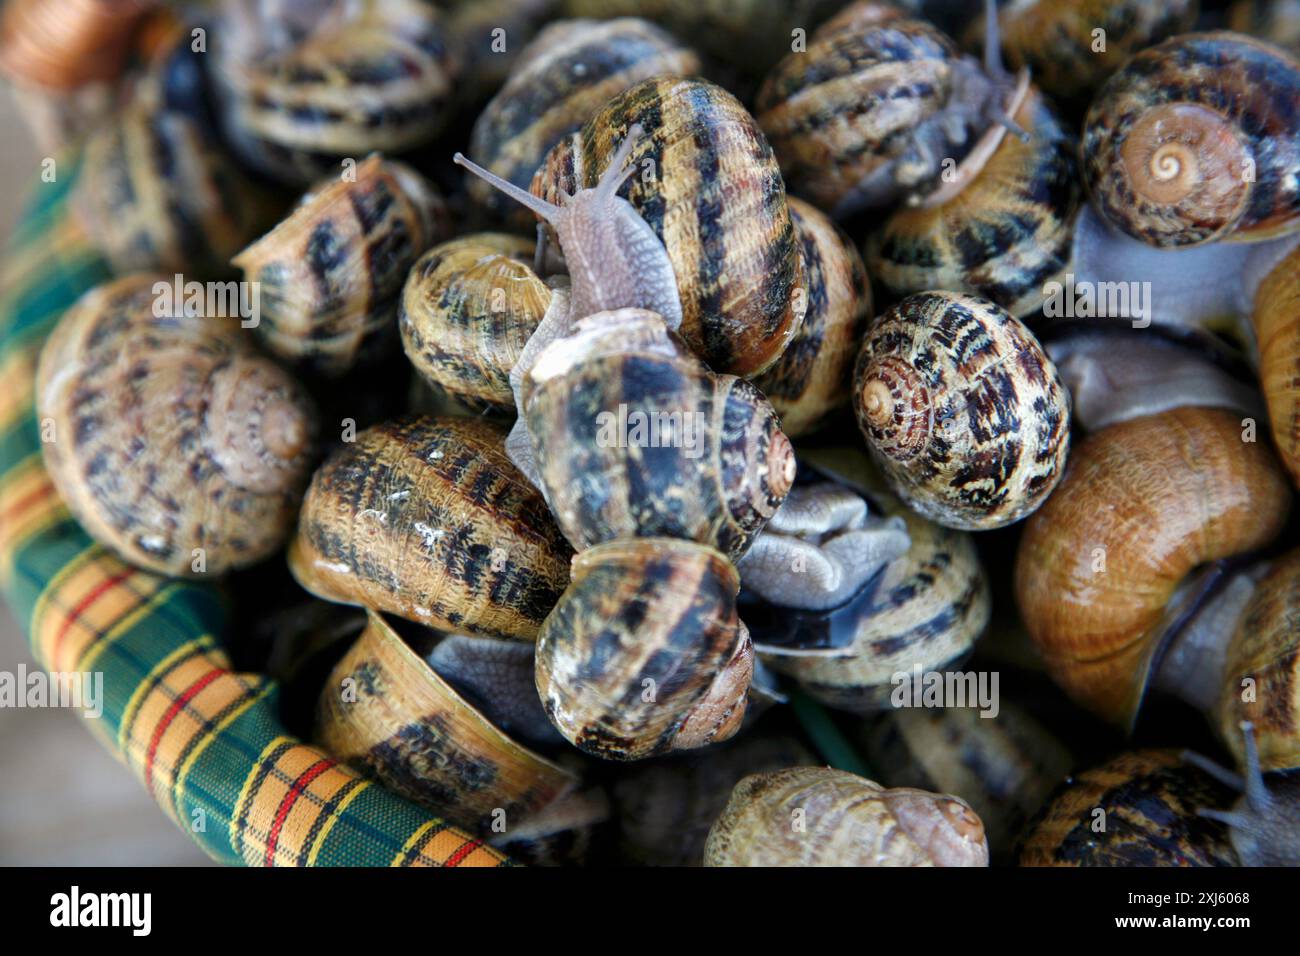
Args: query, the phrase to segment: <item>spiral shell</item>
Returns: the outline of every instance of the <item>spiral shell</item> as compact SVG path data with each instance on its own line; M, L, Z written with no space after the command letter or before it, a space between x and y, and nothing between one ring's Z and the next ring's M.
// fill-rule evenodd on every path
M733 566L720 552L703 545L669 538L642 538L599 545L579 553L573 560L572 581L543 626L537 642L536 684L549 717L566 739L589 754L611 760L636 760L725 740L741 727L753 665L751 640L734 606L740 580Z
M556 340L543 350L525 380L523 407L529 433L543 438L535 444L542 488L564 534L578 551L617 538L664 536L691 540L716 547L735 561L779 506L794 479L794 453L770 405L752 385L731 375L713 375L664 325L659 316L643 310L627 309L595 314L579 321L572 336Z
M323 599L385 611L431 627L468 634L531 640L567 583L569 551L539 496L504 455L504 431L482 420L409 416L369 428L334 452L314 475L302 506L297 534L289 549L290 568L300 585Z
M661 74L691 75L700 71L699 58L663 30L641 19L625 18L605 21L563 20L548 24L523 51L509 78L476 119L469 151L482 165L525 190L549 150L564 137L575 132L612 97L644 79ZM532 216L481 179L470 179L469 192L476 203L514 224L531 225Z
M412 263L446 225L446 210L439 195L425 179L404 164L372 156L355 167L355 176L319 182L287 219L232 259L248 281L260 285L263 306L258 331L269 351L324 375L342 375L364 356L377 351L394 329L398 295Z
M274 8L247 18L244 3L229 6L221 34L227 39L216 52L225 133L246 162L289 184L304 186L339 169L339 160L367 155L372 152L399 153L427 142L447 121L458 67L450 48L450 38L437 12L428 4L414 0L298 0L290 18Z
M928 292L910 297L873 322L858 358L854 376L854 400L858 421L873 457L897 494L922 515L948 527L973 530L1000 527L1018 520L1039 506L1059 480L1068 451L1069 399L1056 370L1032 334L1020 322L989 301L960 293Z
M737 785L728 804L709 834L705 850L706 866L988 866L988 849L981 820L961 798L910 789L886 789L872 781L830 768L800 767L746 777ZM797 817L803 826L791 824Z
M1285 52L1241 35L1220 32L1178 36L1136 55L1104 85L1087 113L1082 141L1083 177L1095 207L1111 225L1154 246L1181 246L1217 241L1258 241L1300 230L1300 142L1296 106L1300 91L1300 65Z
M473 408L516 408L509 375L551 303L552 291L532 270L534 242L504 233L478 233L443 243L428 251L412 268L402 294L399 323L404 349L413 366L426 380Z
M1256 292L1253 322L1259 353L1259 378L1268 409L1273 438L1280 458L1290 474L1293 484L1300 489L1300 244L1269 273Z
M67 90L89 83L112 80L119 76L129 55L132 38L149 4L135 0L116 2L96 0L17 0L6 5L0 25L0 71L29 83L54 89Z
M804 283L798 244L775 157L757 124L731 94L707 81L661 76L645 80L611 99L579 132L561 140L547 155L532 182L532 192L559 205L561 190L571 195L581 187L594 187L632 126L639 125L643 133L631 150L629 165L640 171L619 190L665 246L675 275L682 313L680 333L714 371L752 377L774 364L799 329L793 293ZM569 262L569 267L594 271L599 265Z
M51 478L66 504L90 535L133 565L172 576L216 574L266 558L282 545L291 529L297 503L309 475L315 422L313 407L298 385L282 370L255 352L238 322L163 309L158 289L170 289L170 279L136 274L90 290L64 315L42 349L37 378L37 416L54 437L41 446Z
M1019 318L1035 312L1044 302L1047 284L1062 277L1070 258L1072 229L1079 202L1073 139L1041 95L1030 86L1012 117L1029 135L1028 143L1013 135L1005 135L988 159L970 157L954 169L956 192L950 196L943 186L918 206L897 210L869 240L865 251L871 274L893 295L900 297L932 288L985 296Z
M1241 424L1234 415L1218 409L1183 407L1110 425L1081 442L1056 493L1026 525L1015 565L1016 596L1024 622L1054 680L1081 705L1122 727L1132 727L1152 665L1166 635L1165 610L1181 581L1198 565L1261 548L1279 534L1290 506L1290 490L1267 447L1242 440Z
M1075 776L1044 811L1026 837L1019 856L1021 866L1235 866L1239 863L1223 824L1198 815L1198 810L1226 805L1231 799L1230 791L1201 770L1182 764L1176 750L1146 750L1122 754L1105 764Z
M860 256L843 232L823 213L802 200L790 198L789 209L800 242L805 285L802 291L804 310L799 330L775 365L754 380L780 416L782 429L791 439L812 430L826 414L848 401L854 355L872 310L871 288Z

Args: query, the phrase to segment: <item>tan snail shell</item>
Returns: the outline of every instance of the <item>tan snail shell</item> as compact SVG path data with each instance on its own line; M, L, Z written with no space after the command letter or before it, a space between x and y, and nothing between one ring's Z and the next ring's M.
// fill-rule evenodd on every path
M706 866L988 866L988 849L981 820L962 799L911 789L886 789L869 780L831 768L802 767L749 776L734 788L730 801L711 830L705 848Z
M664 246L675 278L681 310L680 334L714 371L752 377L773 365L799 329L794 292L803 286L802 262L778 164L757 124L732 94L706 81L661 75L641 82L612 98L578 132L556 143L533 178L532 192L557 205L583 187L594 187L633 128L640 127L641 135L630 147L629 165L633 172L619 190ZM599 251L564 248L575 288L600 274Z
M1259 353L1259 378L1268 408L1273 437L1280 458L1290 474L1293 484L1300 489L1300 244L1266 276L1256 293L1253 321Z
M297 534L289 549L290 570L301 585L320 598L385 611L430 627L470 634L531 640L567 583L569 553L540 496L504 456L504 431L486 421L408 416L367 429L335 451L317 471L303 501Z
M445 207L434 187L406 165L373 155L356 166L354 175L322 181L280 225L235 256L231 263L242 270L246 281L261 286L261 315L257 329L268 349L278 356L326 375L342 375L394 328L398 296L413 261L447 225Z
M860 256L845 234L826 215L804 201L791 197L788 206L801 247L805 287L795 293L803 295L804 313L798 332L777 362L754 381L780 415L782 429L791 439L813 429L829 412L848 401L855 352L872 310L871 288Z
M1236 416L1220 409L1181 407L1108 426L1090 436L1075 449L1065 478L1046 504L1027 523L1019 546L1015 574L1016 596L1023 620L1052 677L1077 703L1120 726L1131 728L1166 631L1166 610L1180 584L1196 566L1261 548L1280 532L1291 504L1290 489L1267 446L1242 440L1242 425Z
M740 578L723 554L705 545L669 538L639 538L607 543L583 551L573 558L572 581L546 620L538 637L536 665L537 688L549 717L566 739L589 754L612 760L632 760L699 747L734 736L742 723L753 666L752 643L734 608Z
M132 38L150 4L137 0L109 3L102 0L17 0L6 5L0 25L0 68L7 74L33 84L49 88L66 90L97 81L111 81L121 73L129 54Z
M858 422L874 459L895 492L918 513L948 527L972 530L1001 527L1020 519L1042 504L1060 478L1069 447L1069 399L1053 364L1028 329L996 304L970 295L928 291L908 298L872 322L858 358L854 375L854 401Z
M66 504L91 536L135 566L173 576L216 574L270 557L290 533L297 504L310 472L316 412L303 391L288 374L252 349L250 336L235 319L193 315L165 307L158 288L170 289L171 279L137 274L92 289L66 312L42 349L36 384L37 417L53 431L42 447L50 475Z
M693 75L700 71L700 59L669 34L643 19L624 18L609 20L560 20L549 23L521 53L511 75L475 121L469 152L481 165L526 190L548 151L564 137L575 132L612 97L644 79L661 74ZM480 179L469 180L470 197L482 207L515 224L532 225L532 216Z
M1154 246L1181 246L1217 241L1258 241L1300 230L1300 142L1296 106L1300 91L1300 63L1283 51L1239 34L1219 32L1181 35L1137 54L1102 87L1087 113L1081 147L1083 177L1096 208L1111 225Z
M1203 771L1183 764L1176 750L1144 750L1124 754L1072 778L1040 815L1021 845L1020 866L1235 866L1239 863L1223 824L1199 815L1198 810L1226 805L1232 793Z
M535 242L505 233L476 233L435 246L419 259L409 273L402 295L399 324L404 349L413 366L425 379L472 408L516 408L509 375L551 303L552 291L532 270Z
M795 454L771 407L754 386L732 375L714 375L665 327L660 317L642 309L625 309L588 316L577 324L574 334L547 345L525 379L523 405L528 430L535 436L548 436L536 449L542 489L566 537L579 550L607 541L631 537L675 537L711 545L735 561L783 500L794 478Z

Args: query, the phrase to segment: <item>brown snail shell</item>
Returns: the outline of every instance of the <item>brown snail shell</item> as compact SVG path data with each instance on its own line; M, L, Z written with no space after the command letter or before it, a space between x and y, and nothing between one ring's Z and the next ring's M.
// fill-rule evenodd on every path
M289 551L290 570L302 586L322 599L384 611L435 628L468 634L532 640L568 581L568 550L540 496L504 456L504 431L486 421L409 416L369 428L335 451L317 471L303 501L298 531Z
M535 443L542 488L564 534L578 551L614 539L634 537L675 537L712 545L735 561L782 501L794 479L794 453L771 407L754 386L734 376L713 374L665 327L660 317L644 310L626 309L589 316L578 323L573 335L556 340L542 351L525 380L523 406L529 432L544 439Z
M741 726L753 665L751 640L734 607L740 579L723 554L705 545L670 538L639 538L607 543L583 551L573 558L572 581L543 625L538 639L536 665L537 688L549 717L566 739L587 753L610 760L633 760L699 747L731 737Z
M92 289L67 311L43 347L37 375L37 416L53 429L53 439L42 446L50 476L67 505L91 536L135 566L173 576L216 574L262 560L278 549L290 532L297 504L310 472L316 411L290 375L256 352L237 321L160 309L159 285L170 289L171 279L137 274Z
M268 349L278 356L328 376L345 373L393 327L398 295L414 260L446 228L447 212L435 188L409 167L374 155L357 165L354 175L322 181L281 224L235 256L231 263L243 271L246 281L260 284L262 299L261 320L257 329Z
M431 249L412 267L402 294L399 322L404 350L419 374L471 408L516 408L509 375L551 303L552 289L533 272L534 241L502 233L477 233L443 243Z
M1019 318L1036 312L1045 300L1045 285L1062 277L1070 261L1073 222L1080 203L1073 138L1038 91L1031 86L1010 112L1013 120L1028 133L1027 142L1016 135L1004 135L989 156L972 154L941 176L945 183L918 204L895 211L869 239L865 251L871 274L894 296L900 297L930 289L942 289L987 297Z
M106 2L102 0L17 0L6 5L0 25L0 71L37 86L66 90L98 81L110 81L119 76L125 65L136 29L150 4L133 0Z
M1295 52L1300 52L1300 0L1234 0L1228 10L1227 27L1236 32L1250 34Z
M595 186L631 130L640 127L641 135L631 147L629 164L635 172L619 190L667 250L681 305L680 334L714 371L752 377L774 364L799 329L793 293L802 286L802 262L778 164L756 122L730 93L706 81L661 75L641 82L612 98L578 132L556 143L533 178L532 192L557 205L581 188ZM570 271L598 272L599 263L573 259L578 251L564 248Z
M1088 437L1073 453L1067 473L1056 492L1024 528L1016 563L1016 594L1023 620L1052 677L1079 704L1120 726L1131 727L1167 630L1166 611L1179 586L1196 566L1262 548L1280 532L1290 507L1290 489L1268 448L1244 441L1238 417L1220 409L1182 407L1108 426Z
M854 372L854 401L858 422L874 459L895 492L921 515L948 527L973 530L1001 527L1021 519L1041 504L1059 481L1068 451L1069 399L1055 368L1031 332L1000 307L984 299L958 293L928 292L911 296L872 322Z
M1259 378L1268 408L1273 437L1280 458L1290 474L1293 484L1300 489L1300 244L1267 275L1256 294L1253 321L1259 353Z
M1300 63L1283 51L1239 34L1218 32L1180 35L1136 55L1102 87L1088 112L1081 147L1083 178L1096 208L1111 225L1154 246L1182 246L1221 240L1255 242L1300 230L1300 180L1294 173L1300 162L1300 140L1295 105L1300 92Z
M813 429L826 414L848 401L855 352L872 311L871 288L860 256L846 235L826 215L802 200L792 197L787 202L800 244L805 284L802 290L804 310L799 330L777 362L754 381L780 415L782 430L792 439Z
M705 849L705 866L984 866L988 865L988 849L981 818L960 798L910 789L889 789L852 774L828 768L800 767L746 777L737 785L728 804L710 832Z
M481 102L500 89L520 62L524 51L544 24L557 13L558 0L457 0L449 5L448 27L456 39L461 65L458 82L468 90L458 95L466 103Z
M1145 750L1125 753L1070 780L1040 816L1022 843L1020 866L1236 866L1239 861L1223 824L1199 815L1201 809L1225 805L1231 797L1230 791L1203 771L1183 764L1176 750Z
M522 52L511 75L475 121L469 152L481 165L526 190L548 151L564 137L575 132L612 97L644 79L661 74L692 75L700 71L700 58L662 29L636 17L607 20L562 20L549 23ZM517 225L532 225L532 216L480 179L471 178L468 187L472 200L495 215Z

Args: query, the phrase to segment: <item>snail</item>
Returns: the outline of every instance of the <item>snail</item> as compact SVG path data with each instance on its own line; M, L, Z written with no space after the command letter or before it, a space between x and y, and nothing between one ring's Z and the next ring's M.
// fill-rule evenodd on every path
M1056 492L1026 524L1015 563L1015 591L1022 618L1052 677L1078 704L1123 728L1132 727L1148 681L1185 695L1216 699L1214 640L1232 632L1212 615L1193 627L1214 578L1191 573L1200 566L1261 549L1278 535L1291 505L1290 489L1270 451L1259 443L1243 441L1243 426L1236 416L1218 408L1180 407L1110 425L1090 435L1072 454L1070 467ZM1226 597L1240 604L1242 588L1231 589Z
M1041 505L1059 481L1069 447L1069 397L1053 364L1024 324L990 301L964 294L929 292L909 297L874 321L859 353L854 374L854 408L872 457L896 493L921 515L948 527L971 530L1001 527L1021 519Z
M1228 11L1228 27L1233 31L1250 34L1290 50L1294 53L1300 53L1300 0L1234 0Z
M636 538L605 543L580 552L573 559L571 583L543 624L537 643L536 685L548 715L564 737L586 752L609 760L636 760L720 742L735 734L743 718L753 667L752 642L734 607L740 579L726 556L708 546L672 538Z
M792 197L788 200L790 214L799 240L806 286L802 321L797 333L776 363L754 381L780 415L782 430L792 439L812 430L833 410L847 402L855 351L872 311L871 288L860 256L846 235L826 215L804 201Z
M1152 246L1186 246L1218 241L1254 242L1300 231L1300 180L1294 174L1300 163L1300 142L1293 105L1300 90L1300 64L1284 51L1229 31L1180 35L1137 54L1102 87L1087 112L1081 146L1083 179L1098 213L1114 227Z
M1002 5L999 12L1001 47L1012 67L1030 69L1037 85L1054 98L1073 103L1084 102L1100 84L1134 54L1166 38L1192 29L1200 4L1195 0L1015 0ZM978 17L968 32L971 46L984 34L983 17Z
M258 283L263 298L257 330L269 350L279 357L324 375L339 376L368 354L376 352L395 324L396 301L412 263L447 226L447 211L437 191L409 166L373 155L356 165L352 175L320 181L281 224L232 259L249 283Z
M1234 866L1239 864L1225 826L1198 813L1203 808L1221 806L1230 798L1230 791L1202 770L1182 764L1176 750L1143 750L1125 753L1070 779L1035 821L1022 844L1019 857L1020 866Z
M543 620L567 585L569 551L539 496L504 456L504 431L486 421L407 416L369 428L336 450L315 473L303 501L297 533L289 548L290 569L303 588L326 600L369 607L435 628L471 635L534 641Z
M538 169L531 188L544 202L517 195L555 229L573 284L572 317L591 315L598 300L607 308L640 306L658 312L716 372L752 377L772 367L797 333L796 291L805 287L799 245L786 200L780 169L759 126L731 94L704 80L659 76L642 81L612 98L575 133L557 142ZM596 300L590 286L606 286L618 293L631 282L623 273L631 265L646 275L639 281L656 292L655 300L632 301L611 292ZM593 200L616 196L617 216L583 199L594 191ZM609 223L596 231L591 224L597 215Z
M988 866L988 848L982 821L961 798L906 788L890 789L852 774L828 768L798 767L746 777L736 786L727 805L707 836L704 861L707 866Z
M214 31L217 87L225 136L247 164L290 185L304 186L339 169L339 161L378 152L397 154L425 143L440 131L452 111L452 92L459 70L446 26L431 5L415 0L294 0L289 4L257 0L240 0L225 7Z
M1259 371L1260 383L1267 403L1273 438L1280 457L1296 487L1300 489L1300 243L1266 275L1256 294L1252 320L1259 351Z
M460 60L459 85L468 87L468 91L460 95L461 102L476 103L489 97L507 81L527 46L547 21L557 13L558 0L457 0L449 5L448 27L455 39Z
M384 618L371 611L366 629L338 662L322 689L317 708L316 738L327 751L461 827L477 832L495 846L522 836L516 831L557 803L586 811L573 829L586 830L602 821L608 809L600 792L583 791L580 775L527 748L502 728L494 711L481 709L437 670L438 651L451 637L443 638L426 664ZM442 657L458 663L451 671L465 672L465 650ZM492 665L480 655L479 661L490 675ZM585 839L579 841L579 857L585 846Z
M1003 699L996 717L984 717L975 708L897 709L886 713L862 735L870 763L890 785L954 794L967 801L983 822L994 859L1008 856L1022 827L1043 805L1071 767L1071 757L1067 748L1017 705Z
M470 143L470 152L485 167L525 191L549 150L561 139L579 130L609 99L639 81L660 74L692 75L700 71L700 59L659 27L634 17L609 20L561 20L550 23L522 50L509 78L477 117ZM529 225L534 221L522 207L504 202L506 197L479 178L468 183L471 197L479 206L515 225Z
M515 410L510 374L550 306L553 292L533 270L534 242L504 233L475 233L436 246L415 262L402 293L399 324L404 349L412 364L425 379L473 409Z
M215 575L262 560L280 548L291 531L296 507L309 475L316 424L314 407L290 375L256 352L236 320L168 308L158 288L170 288L170 279L145 274L125 277L90 290L65 313L41 350L36 383L37 418L50 430L42 449L52 482L75 517L93 538L134 566L178 578Z
M756 98L757 120L769 138L793 189L839 219L865 208L886 206L939 189L945 160L989 153L1005 133L1017 86L996 61L996 33L993 29L984 65L960 54L951 40L937 29L877 0L859 0L822 25L813 35L806 51L791 52L768 75Z

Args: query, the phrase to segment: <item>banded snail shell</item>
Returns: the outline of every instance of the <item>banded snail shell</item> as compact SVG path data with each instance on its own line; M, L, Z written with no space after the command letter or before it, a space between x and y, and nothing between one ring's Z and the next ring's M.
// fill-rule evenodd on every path
M404 349L413 366L427 380L472 408L516 408L509 375L551 303L552 291L532 270L534 241L502 233L477 233L437 245L422 256L411 270L402 294L399 322Z
M443 630L531 641L567 583L569 551L539 495L504 455L504 431L486 421L408 416L367 429L335 451L314 475L302 506L297 534L289 549L290 568L300 585L322 599L372 608Z
M1284 51L1235 33L1215 32L1178 36L1138 54L1100 90L1085 119L1082 147L1084 181L1098 211L1113 226L1153 246L1183 246L1218 241L1258 241L1300 230L1300 139L1295 108L1300 91L1300 64Z
M1296 487L1300 489L1300 244L1272 269L1256 292L1253 322L1259 353L1259 378L1267 405L1273 438L1280 457Z
M573 334L547 345L525 379L523 407L529 433L533 436L543 491L565 535L578 551L611 540L632 537L674 537L712 545L735 561L781 503L794 479L795 455L771 407L754 386L734 376L713 374L667 329L658 315L644 310L625 309L588 316L577 324Z
M391 340L399 292L415 259L446 226L447 213L440 196L426 180L406 165L374 155L355 167L355 178L323 180L277 228L240 252L232 261L250 283L257 283L261 291L261 315L257 330L270 352L327 376L339 376Z
M532 182L532 192L557 205L580 188L594 187L634 125L643 132L631 150L629 165L638 170L619 190L664 245L675 275L682 313L681 334L713 370L749 377L772 367L799 329L793 294L804 283L798 245L777 161L757 124L730 92L705 81L662 75L643 81L614 97L576 133L561 140L547 155ZM598 275L599 263L568 262L571 276L576 268Z
M753 666L752 643L734 608L740 578L725 556L708 546L671 538L639 538L605 543L583 551L573 558L572 581L546 620L538 637L536 665L537 688L549 717L564 737L587 753L610 760L634 760L702 746L732 737L742 724Z
M948 527L970 530L994 528L1013 523L1038 508L1059 481L1068 451L1069 397L1054 366L1028 329L996 304L970 295L928 291L908 298L880 317L871 326L855 366L854 396L857 418L873 458L896 493L919 514Z
M316 412L304 392L288 374L255 351L238 322L160 308L158 287L170 288L171 280L147 274L125 277L90 290L65 314L43 347L37 372L36 415L53 428L53 440L41 445L51 479L69 508L91 536L134 566L172 576L216 574L270 557L290 534L296 507L310 473Z
M780 415L782 429L791 439L811 430L831 411L847 402L856 350L872 310L871 290L862 260L847 236L824 214L806 202L792 197L788 205L800 243L806 287L802 290L804 315L798 331L776 363L754 381Z
M622 18L611 20L562 20L549 23L521 53L509 78L476 119L470 143L470 154L484 167L526 190L548 151L564 137L575 132L612 97L644 79L661 74L692 75L700 71L700 59L669 34L643 19ZM530 225L533 217L481 179L471 178L468 189L476 203L513 224Z
M705 848L705 866L988 866L988 848L981 819L960 798L910 789L888 789L851 773L821 767L800 767L746 777L734 788L728 805L711 830ZM799 810L804 827L790 825Z

